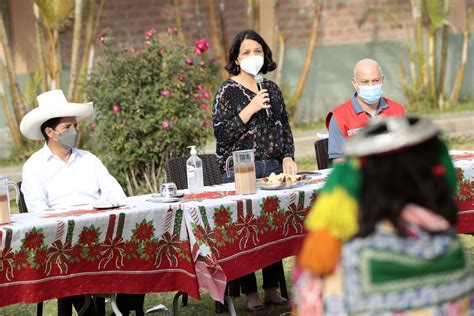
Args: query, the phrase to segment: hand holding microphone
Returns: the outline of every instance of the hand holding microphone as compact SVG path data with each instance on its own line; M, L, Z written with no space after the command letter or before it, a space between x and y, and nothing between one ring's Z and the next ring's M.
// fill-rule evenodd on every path
M270 104L268 104L269 98L268 91L265 89L262 90L258 91L256 95L251 101L249 105L252 110L252 114L257 112L261 110L261 109L265 109L267 110L270 106Z
M255 77L255 82L256 80L258 90L259 92L265 90L265 92L267 91L264 87L264 79L262 75L261 74L257 74ZM271 109L271 104L269 103L270 99L268 94L267 92L267 96L268 102L265 102L264 105L268 105L268 107L265 107L266 113L269 118L271 116L271 112L270 107Z

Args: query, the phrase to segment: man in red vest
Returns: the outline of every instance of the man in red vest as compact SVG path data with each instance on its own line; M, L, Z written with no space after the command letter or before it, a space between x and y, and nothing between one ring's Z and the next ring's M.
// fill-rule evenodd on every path
M382 96L382 88L384 77L380 66L374 59L362 59L354 66L354 76L352 79L352 85L356 91L350 100L337 107L326 116L326 125L329 131L329 146L328 150L329 158L336 162L340 162L344 160L344 156L342 152L342 145L346 139L356 134L360 129L368 124L370 119L379 116L405 116L404 106Z

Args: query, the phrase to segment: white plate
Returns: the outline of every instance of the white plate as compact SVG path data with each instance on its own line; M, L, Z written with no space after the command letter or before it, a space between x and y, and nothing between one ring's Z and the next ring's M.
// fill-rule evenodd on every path
M173 198L180 198L184 196L185 194L181 192L178 192L177 194L172 197ZM152 197L155 198L163 198L160 193L156 193L152 194Z
M93 208L96 209L109 209L118 208L126 205L122 204L119 204L115 205L109 204L111 205L93 205Z
M171 203L178 202L179 200L179 198L175 197L168 197L154 196L151 198L146 200L149 202L160 203Z
M260 180L257 181L257 187L258 187L265 190L282 190L295 188L303 185L306 183L306 179L304 180L297 181L290 183L286 183L276 184L274 183L270 184Z

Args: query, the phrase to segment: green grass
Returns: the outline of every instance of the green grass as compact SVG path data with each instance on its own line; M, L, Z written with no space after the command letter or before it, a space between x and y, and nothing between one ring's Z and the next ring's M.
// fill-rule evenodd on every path
M20 163L16 160L4 158L1 158L0 161L0 168L10 167L11 166L17 165Z
M459 138L448 138L446 141L447 145L449 149L458 150L474 150L474 141L473 139Z
M311 130L326 129L325 122L325 120L323 119L319 119L321 120L311 122L299 123L294 125L294 128L300 130Z
M441 110L438 108L431 108L425 107L415 110L411 109L407 110L410 115L444 115L453 113L468 112L474 112L474 100L460 102L456 104L450 105L449 103L445 103L445 109Z
M307 156L309 157L299 158L301 159L296 159L296 162L298 169L299 172L306 172L313 171L317 169L317 166L316 161L314 156Z
M197 301L189 298L188 306L179 308L179 315L214 315L215 304L209 295L201 293L202 301ZM144 308L146 310L159 304L165 305L168 309L168 311L159 312L155 315L172 315L172 303L175 292L168 292L166 293L146 294ZM0 315L5 315L32 316L36 315L36 304L18 304L0 308ZM280 315L288 313L288 308L279 306L265 306L263 310L259 311L258 315ZM291 289L291 279L294 263L294 258L290 257L283 260L288 291ZM257 315L256 313L250 313L245 310L245 303L244 294L237 298L233 298L233 302L235 306L237 315ZM57 315L57 300L44 301L44 306L43 315ZM262 280L261 271L257 271L257 284L260 289L259 291L261 299L263 299L263 290L261 290ZM106 314L110 315L112 312L110 304L106 303Z

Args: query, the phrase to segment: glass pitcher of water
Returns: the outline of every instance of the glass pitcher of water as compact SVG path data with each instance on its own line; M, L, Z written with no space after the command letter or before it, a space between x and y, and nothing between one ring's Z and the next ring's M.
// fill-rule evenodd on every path
M252 149L250 150L246 150L234 151L232 156L229 156L226 161L226 171L228 176L230 176L230 170L229 166L232 159L234 163L234 168L235 188L236 194L252 194L256 193L256 178L255 165L254 150Z
M12 181L8 181L8 177L2 176L0 176L0 224L5 224L10 222L10 210L9 195L9 191L8 189L9 185L13 186L16 192L16 201L18 205L19 193L19 189L17 185Z

